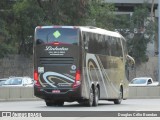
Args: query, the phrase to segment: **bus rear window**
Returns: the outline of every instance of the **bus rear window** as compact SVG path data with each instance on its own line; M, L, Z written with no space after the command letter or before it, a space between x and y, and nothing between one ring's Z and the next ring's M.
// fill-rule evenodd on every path
M57 42L65 44L69 44L78 45L78 29L62 28L45 28L41 29L37 29L35 35L36 42L37 46L39 44L47 44L55 42Z

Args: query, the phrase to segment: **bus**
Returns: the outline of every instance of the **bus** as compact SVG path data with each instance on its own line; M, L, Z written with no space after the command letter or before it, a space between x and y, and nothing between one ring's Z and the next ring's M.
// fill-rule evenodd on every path
M127 68L129 64L134 64L134 59L127 54L126 41L124 37L117 32L110 31L103 29L95 27L89 26L37 26L35 29L33 54L34 58L34 96L44 99L47 106L55 106L53 105L63 106L65 102L72 102L76 101L81 104L88 106L97 106L99 100L105 100L112 101L116 104L120 104L123 99L127 99L128 93L128 89Z

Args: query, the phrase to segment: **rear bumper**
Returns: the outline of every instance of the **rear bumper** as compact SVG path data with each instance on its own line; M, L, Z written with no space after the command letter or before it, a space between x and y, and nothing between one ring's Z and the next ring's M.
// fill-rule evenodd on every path
M80 87L72 89L63 89L64 92L58 93L52 93L52 89L53 91L54 89L47 88L43 88L35 86L34 87L34 95L37 97L44 99L58 100L65 101L71 101L69 102L74 101L76 101L81 99L82 98L80 93L81 93Z

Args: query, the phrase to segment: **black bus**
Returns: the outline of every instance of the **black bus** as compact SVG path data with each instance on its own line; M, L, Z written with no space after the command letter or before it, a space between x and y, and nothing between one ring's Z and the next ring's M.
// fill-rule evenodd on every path
M47 106L58 105L62 106L66 102L71 102L76 101L84 104L88 106L97 106L99 100L105 100L112 101L116 104L120 104L122 100L127 98L128 94L128 81L126 76L127 70L127 58L134 62L134 61L131 57L127 57L126 40L119 33L106 30L94 27L86 26L39 26L35 28L34 49L34 78L35 82L34 87L34 95L45 100Z

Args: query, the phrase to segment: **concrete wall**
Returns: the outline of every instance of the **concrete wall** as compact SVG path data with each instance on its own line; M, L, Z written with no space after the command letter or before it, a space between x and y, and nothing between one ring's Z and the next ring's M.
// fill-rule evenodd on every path
M141 99L142 98L143 99L148 98L152 98L152 99L156 98L160 98L160 86L145 86L143 87L129 87L129 98L134 99Z
M27 100L40 100L40 99L35 97L34 94L34 92L33 87L0 87L0 101L10 101ZM149 99L160 98L160 86L152 86L150 87L130 87L129 90L129 97L127 98L132 99L146 99L144 98Z
M33 87L0 87L0 101L10 101L25 100L36 100L39 99L34 96L34 92Z

